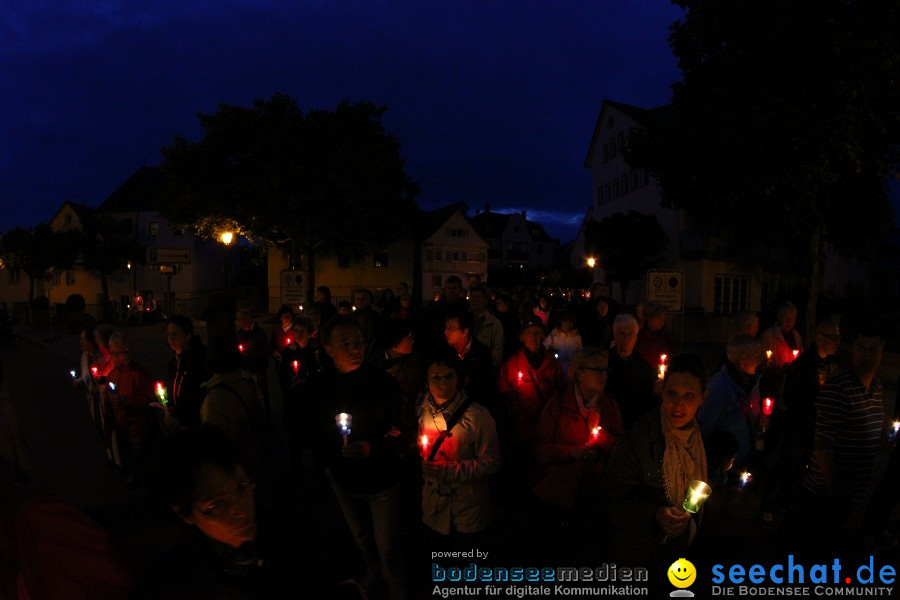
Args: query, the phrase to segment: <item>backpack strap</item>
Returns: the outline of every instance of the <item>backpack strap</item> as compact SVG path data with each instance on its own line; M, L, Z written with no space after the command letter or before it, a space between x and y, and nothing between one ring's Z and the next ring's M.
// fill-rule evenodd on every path
M428 459L430 462L434 460L440 447L446 438L452 435L451 431L459 421L473 401L472 398L467 397L446 423L446 429L442 431L433 445Z

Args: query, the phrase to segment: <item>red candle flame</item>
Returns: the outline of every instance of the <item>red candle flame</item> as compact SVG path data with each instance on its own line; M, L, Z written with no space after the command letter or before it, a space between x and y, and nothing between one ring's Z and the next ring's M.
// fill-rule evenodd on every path
M293 362L292 360L292 367L295 374L299 373L299 367L300 365L298 360L294 360Z
M99 368L96 366L91 366L91 372L93 377L97 377L99 374Z
M241 352L241 354L244 350L245 349L243 344L239 344L238 347L239 352Z
M774 399L770 397L766 397L763 402L762 411L764 415L771 415L773 411L774 405Z
M795 349L793 350L792 351L792 359L796 359L798 356L800 352L799 349Z
M523 381L523 371L518 371L517 380L518 380L518 384L521 384Z

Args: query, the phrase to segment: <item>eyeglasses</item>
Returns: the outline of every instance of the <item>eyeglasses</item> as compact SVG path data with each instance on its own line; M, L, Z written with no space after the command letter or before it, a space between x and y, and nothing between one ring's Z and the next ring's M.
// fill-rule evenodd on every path
M228 514L237 503L244 503L249 500L256 486L255 482L251 480L245 480L238 483L234 493L232 494L225 494L206 504L202 507L193 507L202 515L206 517L222 517Z
M608 368L604 367L581 367L581 370L585 370L594 372L598 374L600 374L608 372Z

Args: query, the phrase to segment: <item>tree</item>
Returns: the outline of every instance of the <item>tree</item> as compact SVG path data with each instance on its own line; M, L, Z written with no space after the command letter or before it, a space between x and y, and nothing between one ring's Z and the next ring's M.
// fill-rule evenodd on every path
M629 283L643 276L667 247L668 239L655 215L649 215L630 210L627 214L616 213L601 220L589 222L585 229L585 250L587 254L596 258L611 280L621 285L621 302L625 302L625 293Z
M862 255L872 250L880 228L892 223L885 183L896 167L900 124L900 36L900 6L896 3L867 3L856 0L819 0L815 2L675 0L686 11L684 19L672 25L670 42L683 76L673 87L672 107L667 116L632 134L626 159L632 166L649 168L662 185L664 206L684 209L735 248L747 250L761 243L785 249L809 279L807 326L812 327L821 277L822 243L825 238L845 253Z
M130 262L133 268L144 261L145 247L134 238L129 222L117 220L110 216L101 214L85 220L79 246L85 269L97 271L100 277L102 300L101 314L104 321L108 319L109 299L109 276L120 271Z
M67 269L72 267L77 256L78 235L75 231L54 232L48 223L42 222L30 228L17 227L10 229L0 240L0 251L3 257L3 262L11 268L19 268L29 276L29 311L35 296L35 281L43 278L46 271L53 268Z
M404 170L398 139L384 130L381 119L386 109L369 103L342 103L334 110L311 110L304 115L291 97L277 93L270 101L256 100L251 108L221 104L215 114L198 116L206 134L199 142L189 142L177 136L173 145L162 150L165 160L161 167L164 180L159 212L175 225L193 227L203 236L214 236L227 228L243 234L256 241L301 249L310 273L307 279L310 295L314 279L314 261L317 250L333 249L359 255L367 242L383 244L411 231L418 209L413 199L419 190Z

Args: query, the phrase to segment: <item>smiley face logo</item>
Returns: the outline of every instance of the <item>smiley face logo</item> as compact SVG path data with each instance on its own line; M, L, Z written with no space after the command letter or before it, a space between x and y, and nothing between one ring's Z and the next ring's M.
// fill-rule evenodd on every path
M686 588L693 584L696 578L697 572L693 564L689 561L683 558L678 558L669 568L667 572L668 578L671 584L677 588Z

